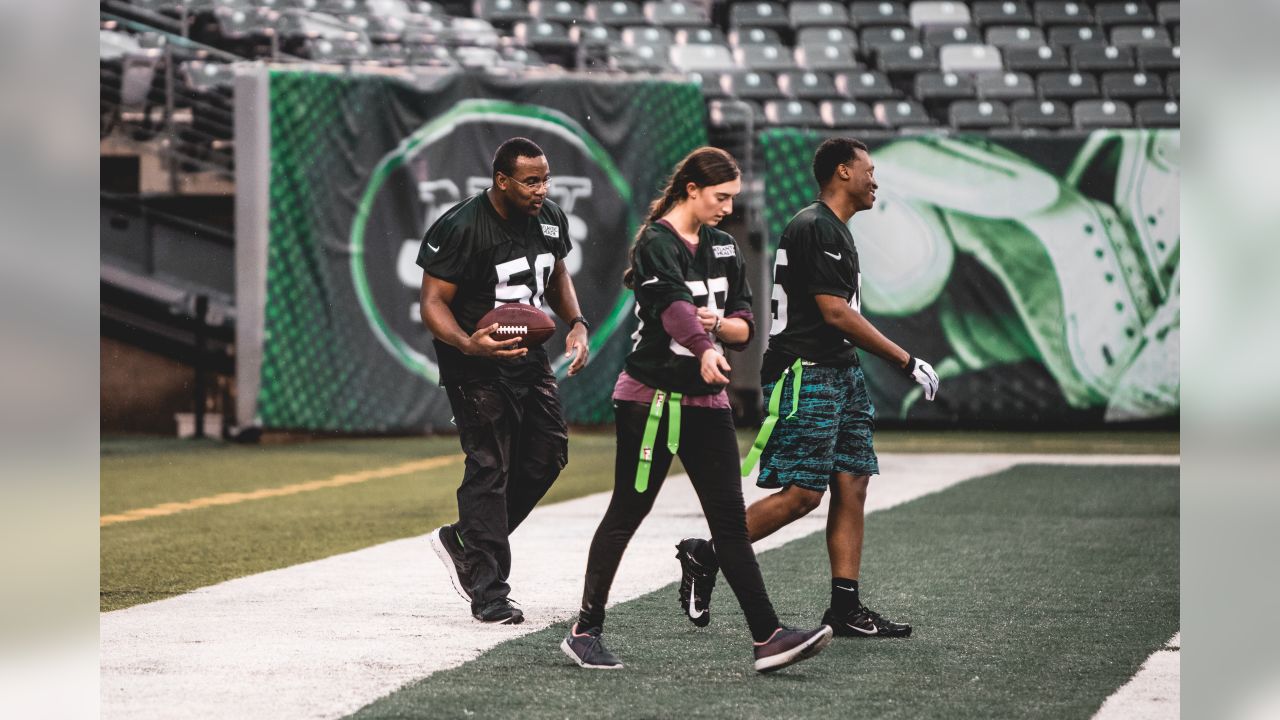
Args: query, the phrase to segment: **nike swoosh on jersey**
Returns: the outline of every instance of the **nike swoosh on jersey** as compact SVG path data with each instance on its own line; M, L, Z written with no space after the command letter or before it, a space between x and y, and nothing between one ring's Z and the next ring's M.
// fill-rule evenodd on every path
M826 251L822 251L827 255L837 261L842 258L842 253L837 254L833 254Z
M427 243L427 247L431 249L434 252L438 252L439 248L436 246L432 245L429 243Z
M645 286L659 282L659 278L655 277L643 282L640 285Z

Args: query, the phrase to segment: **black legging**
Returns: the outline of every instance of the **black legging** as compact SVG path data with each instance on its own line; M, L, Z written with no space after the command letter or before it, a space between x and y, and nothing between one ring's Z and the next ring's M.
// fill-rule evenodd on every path
M780 625L768 596L748 537L739 467L737 441L730 409L683 407L678 455L689 475L709 525L720 566L743 610L754 640L763 642ZM649 405L641 402L615 402L617 442L614 495L590 545L579 627L603 627L608 593L627 544L652 507L673 459L666 447L668 417L665 412L658 430L647 492L638 493L635 488L635 476Z

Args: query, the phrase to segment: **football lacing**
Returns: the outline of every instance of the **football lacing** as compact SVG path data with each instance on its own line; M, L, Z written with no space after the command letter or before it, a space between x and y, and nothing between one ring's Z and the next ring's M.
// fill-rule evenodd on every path
M500 326L495 332L499 334L528 334L528 326Z

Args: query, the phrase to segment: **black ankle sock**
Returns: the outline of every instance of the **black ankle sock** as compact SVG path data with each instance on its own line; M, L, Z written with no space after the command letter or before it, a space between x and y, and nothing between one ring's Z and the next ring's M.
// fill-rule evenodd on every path
M580 614L576 624L576 629L578 633L587 633L592 630L601 631L603 623L603 613L598 614L590 612L584 609L580 611Z
M858 580L843 578L833 578L831 582L831 589L832 595L831 608L835 614L846 614L857 609L860 604Z

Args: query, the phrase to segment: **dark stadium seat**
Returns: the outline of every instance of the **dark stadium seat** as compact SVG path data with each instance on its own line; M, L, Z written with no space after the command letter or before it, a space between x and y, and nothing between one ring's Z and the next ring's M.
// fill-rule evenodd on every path
M727 96L744 99L781 99L786 96L779 87L775 75L766 72L744 71L740 70L721 74L720 79L721 86Z
M983 99L1012 100L1034 98L1038 94L1034 81L1030 75L1023 73L1008 72L1000 74L986 74L977 76L975 84L979 97Z
M1156 18L1149 5L1145 2L1105 2L1096 4L1094 11L1096 21L1102 26L1127 25L1155 22Z
M795 49L795 60L800 67L810 70L831 72L850 71L860 67L854 56L854 48L847 45L822 43L801 45Z
M509 26L513 23L532 19L532 15L529 10L525 0L473 0L472 12L474 16L488 21L497 25Z
M775 28L751 27L749 28L734 28L729 31L728 36L729 44L734 47L763 44L780 45L782 41L779 33Z
M820 102L818 106L818 111L824 125L833 128L873 128L879 126L869 105L863 102L848 100L833 99Z
M668 46L674 44L674 35L670 29L646 25L625 27L621 29L621 37L623 44L630 46L651 45L657 45Z
M1172 100L1143 100L1135 104L1134 113L1136 122L1139 127L1180 127L1180 113L1179 102Z
M851 28L838 26L828 26L818 27L804 27L797 31L796 42L797 46L826 43L846 45L856 50L859 46L856 34Z
M1054 26L1048 28L1047 37L1047 44L1055 46L1101 45L1106 43L1106 34L1093 26Z
M1043 32L1040 28L1032 26L999 26L988 28L985 35L985 43L999 48L1006 53L1010 49L1033 49L1045 46L1045 37Z
M1037 79L1037 84L1041 97L1048 100L1060 100L1067 101L1098 97L1101 93L1096 77L1090 73L1070 72L1046 72L1040 74Z
M543 20L532 20L534 21L516 23L513 28L512 35L521 45L541 51L570 48L575 44L569 35L568 28L560 23Z
M997 101L987 101L959 100L951 104L947 114L950 126L959 130L985 129L1008 126L1012 123L1009 110L1005 103Z
M936 125L935 121L926 111L922 104L916 100L886 100L877 102L873 107L873 115L883 126L894 129L908 127L927 127Z
M900 97L900 93L883 72L871 70L837 73L832 76L840 95L858 100L876 100Z
M861 28L877 25L911 25L910 19L906 6L900 2L869 0L854 0L849 7L850 22L854 28Z
M863 29L859 36L859 45L865 52L873 55L886 48L893 47L905 47L920 43L920 33L918 29L908 26L874 26Z
M1136 52L1137 61L1140 68L1148 72L1163 72L1180 70L1180 48L1174 47L1137 47Z
M1100 72L1131 70L1136 68L1133 50L1129 48L1119 48L1112 46L1082 46L1071 49L1072 62L1076 69L1081 71Z
M782 3L765 0L749 0L751 1L734 3L730 8L729 21L731 27L759 27L780 29L791 27L786 8Z
M704 26L709 22L701 4L679 0L667 0L658 2L653 1L645 3L643 7L644 13L650 24L663 27L687 27Z
M1180 99L1180 72L1170 72L1166 79L1166 85L1169 98Z
M578 23L586 22L586 15L585 6L577 0L532 0L529 5L529 10L534 17L543 20L562 23L568 26Z
M788 9L788 13L791 26L797 29L818 26L847 26L849 22L849 16L845 4L823 0L818 1L810 0L799 0L791 3Z
M646 19L639 5L629 0L597 0L588 4L586 10L588 19L594 22L617 27L639 25L646 24Z
M1071 127L1073 122L1070 107L1061 101L1024 99L1013 102L1010 109L1011 118L1015 125L1022 128L1063 129Z
M765 116L769 124L777 126L814 127L822 125L822 119L815 105L810 101L791 99L787 100L773 100L765 102L764 107Z
M719 79L721 73L715 72L690 72L688 75L689 79L699 85L705 98L710 99L727 97L727 94L721 86Z
M1076 100L1072 109L1074 123L1079 129L1108 128L1124 128L1133 126L1133 116L1129 105L1121 101L1103 100Z
M761 44L740 46L734 49L733 55L740 68L751 70L776 72L794 69L796 65L792 52L786 46Z
M930 46L937 47L948 44L961 44L976 43L980 45L983 41L982 36L976 27L968 25L952 25L950 26L936 26L924 28L922 32L923 44Z
M675 33L675 43L681 45L706 44L725 45L727 41L724 33L719 27L700 27L696 28L680 28Z
M671 69L667 60L665 46L641 46L633 47L624 45L608 46L606 57L609 68L613 70L631 74L649 74L670 71Z
M306 40L303 45L302 55L316 62L341 64L356 63L369 60L370 47L369 43L358 41L342 39L316 38Z
M797 99L816 100L835 97L840 94L833 77L829 74L824 72L802 71L792 71L779 74L777 78L779 87L788 97Z
M913 26L925 28L939 26L971 25L972 21L968 5L963 2L955 2L948 0L915 0L909 4L908 11L910 22Z
M574 25L569 28L569 34L574 43L581 46L602 45L614 45L621 44L621 33L616 27L588 22Z
M725 45L703 44L676 45L668 49L668 55L672 66L679 70L686 72L698 71L710 73L732 71L735 67L735 62L729 48Z
M1158 23L1167 27L1171 25L1175 25L1180 24L1180 2L1176 0L1170 1L1159 2L1156 7L1156 19Z
M527 48L512 46L505 46L499 49L500 54L505 62L518 67L529 68L546 67L547 63L538 52Z
M1011 0L980 0L973 4L971 13L975 24L984 28L992 26L1009 25L1031 25L1037 23L1030 8L1023 2Z
M968 73L997 73L1003 70L1002 53L996 48L988 45L976 44L943 46L939 51L940 69L945 72Z
M1042 46L1035 48L1008 48L1002 50L1004 65L1008 71L1037 72L1056 70L1064 71L1070 68L1069 60L1065 51L1060 48L1056 48L1049 46Z
M906 46L898 46L881 48L877 54L876 61L878 68L891 76L898 75L913 75L919 72L937 71L940 67L937 50L917 44Z
M1035 3L1035 22L1044 27L1094 25L1093 13L1088 3L1071 0L1040 0Z
M750 100L730 99L709 100L707 104L708 118L713 127L727 128L734 127L744 127L749 122L758 127L765 125L767 121L760 105Z
M1126 100L1151 99L1162 98L1166 95L1163 86L1158 76L1146 73L1114 72L1103 74L1100 82L1103 95L1108 98Z
M976 86L973 77L952 73L921 73L915 76L913 93L916 99L920 100L931 113L941 115L955 100L970 100L976 97Z
M1144 25L1142 26L1119 26L1112 29L1110 38L1111 44L1120 47L1172 47L1172 40L1167 30L1157 25Z

